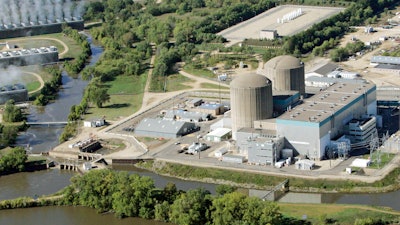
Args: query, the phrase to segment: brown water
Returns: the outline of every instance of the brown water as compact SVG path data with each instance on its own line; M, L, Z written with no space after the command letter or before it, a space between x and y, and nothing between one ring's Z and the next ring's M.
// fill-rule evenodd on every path
M25 224L30 225L166 225L167 223L156 221L137 218L130 218L118 219L112 214L99 214L93 209L82 207L42 207L38 208L19 209L5 210L0 210L0 225L23 225Z

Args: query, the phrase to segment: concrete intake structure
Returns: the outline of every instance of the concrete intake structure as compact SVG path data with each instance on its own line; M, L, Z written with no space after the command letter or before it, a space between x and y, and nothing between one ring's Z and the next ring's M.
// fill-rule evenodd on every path
M272 81L273 85L273 89L279 91L299 91L300 95L304 95L305 91L305 79L304 64L298 59L292 56L286 55L278 56L272 59L265 63L263 72L266 77Z
M233 139L236 139L236 133L240 128L249 127L253 127L253 122L256 120L260 120L267 119L272 117L273 109L272 84L270 80L264 76L253 74L244 74L233 80L230 84L231 111L232 121L232 133Z

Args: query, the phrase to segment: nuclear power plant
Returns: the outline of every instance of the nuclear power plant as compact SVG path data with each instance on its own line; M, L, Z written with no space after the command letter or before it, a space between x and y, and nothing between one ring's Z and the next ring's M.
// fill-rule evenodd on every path
M28 49L24 49L12 51L8 51L0 52L0 67L4 68L10 66L10 65L21 66L41 64L46 64L58 62L59 58L58 57L58 49L53 46L48 47L34 48Z
M249 163L274 165L279 160L301 155L307 158L319 160L329 157L329 150L340 154L350 153L352 144L366 144L375 134L378 117L377 113L376 86L368 82L356 83L336 83L309 98L299 98L299 93L304 94L305 90L304 77L304 64L298 59L291 56L278 56L267 62L264 67L263 75L247 74L240 75L231 82L230 94L231 100L232 137L236 142L237 153L247 156ZM281 108L285 112L272 115L272 108ZM281 95L283 91L287 95Z
M59 0L55 1L47 0L35 0L31 1L19 0L5 0L0 9L0 39L37 35L53 33L58 33L62 31L62 24L66 24L74 29L80 30L84 30L84 24L81 18L82 15L83 1L72 2L71 0Z

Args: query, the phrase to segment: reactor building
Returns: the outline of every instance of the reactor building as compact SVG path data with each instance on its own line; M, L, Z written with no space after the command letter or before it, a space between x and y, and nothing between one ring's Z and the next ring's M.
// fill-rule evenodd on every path
M264 66L263 73L266 77L272 81L273 89L277 91L298 91L300 95L304 95L305 91L305 81L304 83L305 78L304 65L298 58L292 56L286 55L278 56L269 60Z
M45 47L26 49L7 51L0 52L0 67L4 68L10 65L21 66L41 64L46 64L58 62L59 59L58 54L58 50L54 45L49 47Z
M267 119L272 117L273 110L272 87L271 81L265 76L254 74L244 74L233 80L230 84L231 113L233 137L235 140L237 129L248 127L253 127L253 122L256 120L260 120Z

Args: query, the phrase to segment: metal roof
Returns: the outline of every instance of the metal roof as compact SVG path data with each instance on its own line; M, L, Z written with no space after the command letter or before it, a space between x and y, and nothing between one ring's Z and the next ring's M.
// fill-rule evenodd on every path
M217 104L216 104L207 103L203 104L199 106L198 107L198 108L203 109L207 109L214 110L218 108L223 107L223 104L221 104L217 103Z
M135 131L139 131L138 130L150 132L165 133L175 134L186 124L190 122L165 120L157 118L145 118L136 126ZM189 123L193 124L194 127L194 123Z
M167 118L173 118L176 116L185 119L202 120L206 119L209 115L210 114L205 113L189 111L181 110L167 110L164 117Z
M206 136L213 136L222 137L231 132L231 129L225 128L218 128L213 131L207 134Z
M296 107L286 112L277 118L277 123L282 120L286 120L308 122L319 123L323 121L335 113L344 108L350 103L355 100L360 96L376 88L375 84L367 83L358 84L350 83L336 83L324 90L307 99L304 99L302 104L297 105Z
M311 69L308 73L314 72L315 73L319 74L323 76L326 76L333 71L337 70L339 67L338 65L331 63L325 63L323 64L317 65L317 66Z
M400 57L383 56L373 56L371 59L371 63L376 63L389 64L400 65Z
M349 83L360 84L367 83L367 81L363 79L351 79L339 78L325 77L311 76L307 78L306 77L305 81L312 82L316 82L333 83Z

